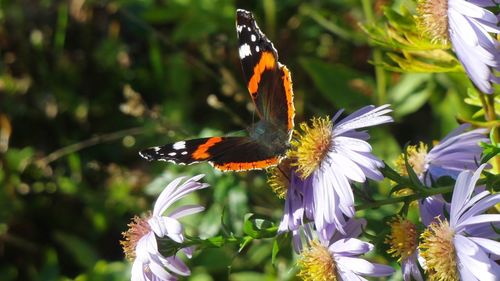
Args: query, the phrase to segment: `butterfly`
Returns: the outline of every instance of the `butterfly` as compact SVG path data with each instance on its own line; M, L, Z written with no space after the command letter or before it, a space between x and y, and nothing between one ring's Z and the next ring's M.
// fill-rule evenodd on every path
M277 165L286 153L292 136L295 112L293 100L293 92L290 71L278 61L278 54L273 44L259 28L251 12L239 8L236 13L236 27L239 49L239 53L244 79L255 108L259 121L247 128L248 136L222 136L185 140L146 149L139 152L140 156L148 160L168 161L178 164L190 164L202 161L208 161L216 168L223 171L240 171L265 168Z

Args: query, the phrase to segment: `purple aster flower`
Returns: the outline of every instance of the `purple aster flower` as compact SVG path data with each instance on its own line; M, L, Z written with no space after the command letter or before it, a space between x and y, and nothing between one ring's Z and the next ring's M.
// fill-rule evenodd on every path
M478 129L465 132L470 126L469 124L463 124L446 136L442 141L427 152L427 146L422 143L418 146L409 146L407 150L408 157L408 161L419 178L425 185L430 186L432 182L443 176L448 176L456 179L460 172L466 170L476 170L481 157L482 149L479 144L482 142L489 142L485 135L487 131L486 129ZM437 217L443 214L449 207L449 203L446 202L442 196L438 195L425 198L420 201L420 212L423 224L427 225ZM401 156L397 162L399 169L402 174L407 174L403 156Z
M500 84L500 77L495 76L493 70L500 70L500 52L499 43L489 33L500 34L499 20L496 15L484 8L494 6L499 4L499 0L420 0L417 8L418 14L418 25L432 40L447 44L451 42L452 47L469 77L480 91L488 94L492 93L492 83Z
M379 277L393 274L394 270L388 266L379 264L375 264L361 258L360 256L372 250L374 245L356 238L361 232L361 227L365 224L365 220L358 220L352 219L346 222L345 230L345 234L338 232L334 233L330 239L324 240L319 235L319 241L310 237L307 248L303 249L297 262L300 268L298 275L305 281L326 280L365 280L363 276Z
M391 255L398 258L398 262L401 262L401 266L403 274L403 279L406 281L416 280L417 281L423 281L423 278L418 267L418 233L415 224L408 220L398 216L389 222L391 230L390 234L386 238L385 243L391 246L388 252Z
M385 114L391 112L388 104L379 107L367 106L356 111L345 118L338 121L341 110L331 120L323 118L313 118L311 127L305 123L300 124L301 132L296 133L296 137L291 143L292 147L288 155L297 174L302 180L304 185L302 192L305 213L308 218L312 216L317 230L322 230L328 225L332 225L341 231L345 222L344 215L349 218L354 216L354 197L350 185L350 181L363 182L368 178L382 181L383 177L378 168L384 167L382 162L371 153L372 148L368 142L369 136L365 131L357 131L357 129L373 126L394 121L391 117Z
M283 233L281 232L297 230L304 222L304 184L302 180L294 171L290 171L290 180L288 189L286 194L284 210L284 214L279 226L278 232Z
M500 214L482 214L489 208L500 202L500 194L491 195L488 191L483 191L473 195L478 180L485 165L481 165L477 171L464 171L459 174L452 196L449 220L439 220L432 222L421 236L422 241L419 246L424 268L429 276L430 280L466 280L476 281L497 280L500 275L500 266L496 263L495 258L500 256L500 242L479 236L471 230L470 226L479 226L486 225L496 222L500 222Z
M176 275L185 276L190 275L190 270L178 257L174 256L164 257L159 251L156 237L166 237L178 243L182 243L184 240L182 224L178 220L179 218L205 210L202 206L194 205L183 206L171 211L168 215L164 215L165 211L175 202L184 197L190 193L207 187L208 184L197 182L205 175L199 175L184 181L185 177L178 178L171 182L160 194L154 206L153 213L147 218L143 218L135 217L129 225L129 229L123 233L124 239L121 243L128 259L133 260L132 272L132 276L131 280L146 280L150 281L154 280L158 281L165 280L177 280ZM182 251L189 257L191 256L192 248L186 248Z
M442 176L449 176L455 179L462 170L473 170L477 169L482 150L479 144L482 142L489 142L488 138L484 135L487 133L487 129L478 129L465 132L470 126L469 124L463 124L449 134L438 144L431 149L425 158L425 162L427 166L424 173L424 183L430 185L432 179L436 179Z

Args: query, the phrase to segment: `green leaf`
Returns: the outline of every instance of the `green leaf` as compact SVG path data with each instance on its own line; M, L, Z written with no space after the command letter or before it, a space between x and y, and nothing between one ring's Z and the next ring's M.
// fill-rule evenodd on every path
M434 85L431 81L432 74L422 73L403 74L401 81L389 90L388 94L394 109L395 116L401 117L413 113L422 107L433 92L434 88Z
M490 135L490 139L491 143L480 143L480 145L483 149L483 155L481 161L481 163L485 163L487 162L496 156L500 154L500 144L495 142L494 134L494 130L496 129L492 129Z
M53 249L49 249L45 252L44 263L44 264L40 272L37 280L58 280L57 277L60 276L57 252Z
M415 22L412 17L412 16L407 9L402 10L401 14L389 7L385 7L383 11L385 16L389 21L392 25L399 29L404 30L412 30L416 29Z
M250 244L254 239L252 237L246 236L240 244L239 247L238 252L242 252L244 248Z
M160 46L160 42L158 41L156 37L152 36L149 41L149 57L151 65L152 66L154 75L157 81L163 81L165 76L164 75L164 66L161 48Z
M399 66L391 66L391 62L387 62L383 66L387 67L399 72L421 72L425 73L452 72L458 72L463 71L463 69L459 62L447 52L442 50L417 50L413 51L402 51L402 54L388 52L387 56Z
M500 175L496 175L491 173L487 171L483 171L483 173L486 177L485 184L488 189L491 190L498 192L500 191Z
M484 111L482 103L478 92L475 88L469 87L467 89L467 95L468 97L464 99L464 102L475 107L479 107L479 109L473 116L473 118L476 118L484 116ZM496 105L500 104L500 95L496 95L494 99ZM500 116L500 106L495 106L495 113Z
M384 24L376 25L361 25L362 29L370 38L372 44L380 46L388 51L379 65L391 71L404 72L463 72L463 68L455 56L450 53L450 46L445 44L439 44L432 42L427 38L421 34L416 25L414 17L408 10L404 9L400 13L387 6L384 10L384 14L387 20Z
M380 170L384 176L385 177L389 179L398 183L403 183L404 179L400 174L393 169L386 163L384 161L384 168L383 166Z
M55 232L55 238L62 246L74 259L79 265L84 267L89 268L93 266L97 260L97 254L91 244L79 237L74 235L61 232Z
M358 72L343 65L326 63L316 58L300 58L299 62L313 80L315 85L322 95L337 107L344 108L348 111L354 111L354 110L371 103L370 96L372 95L371 90L366 91L366 89L373 89L373 83L372 78Z
M272 264L274 265L276 261L277 256L281 249L290 245L291 241L291 237L289 232L285 232L276 236L273 242L272 255Z
M228 220L232 228L235 233L240 234L240 230L242 227L242 219L248 211L248 195L245 189L241 186L237 186L230 189L228 193Z
M408 160L407 147L407 145L404 150L405 151L404 156L405 165L408 175L409 178L412 184L412 186L408 186L413 189L415 188L413 187L421 187L423 188L422 184L419 178L413 169L413 167L409 164Z
M205 237L210 236L216 235L219 231L221 229L221 225L220 223L222 219L221 216L222 208L218 205L214 204L206 211L204 213L203 219L200 224L198 228L198 231L204 235ZM228 234L230 233L225 233Z
M22 172L23 172L26 167L30 162L34 154L34 149L30 147L26 147L22 149L10 148L7 152L5 156L6 161L8 169L15 171Z
M265 238L270 238L275 236L277 229L276 225L272 221L268 219L263 216L252 214L245 214L245 220L243 226L243 232L247 235L251 237L256 239Z

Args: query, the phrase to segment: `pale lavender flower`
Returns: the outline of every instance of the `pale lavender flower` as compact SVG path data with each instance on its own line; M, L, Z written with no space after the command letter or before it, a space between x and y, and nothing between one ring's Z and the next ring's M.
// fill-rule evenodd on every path
M320 280L341 280L345 281L352 280L366 280L363 276L377 277L388 276L394 273L394 269L388 266L379 264L372 263L360 257L373 249L373 245L355 238L361 233L361 228L367 223L363 220L350 219L345 226L345 233L336 232L328 239L321 239L322 235L318 235L319 241L311 237L307 248L302 250L298 263L300 270L298 275L305 281Z
M298 138L292 142L292 148L288 155L296 161L296 171L303 181L303 193L304 211L307 217L312 217L318 230L324 229L328 225L332 225L341 232L345 223L344 215L349 218L354 216L354 197L351 189L350 182L364 182L368 178L375 180L382 180L383 176L379 170L384 164L371 153L372 148L368 142L369 136L365 131L356 131L359 129L392 122L392 118L386 114L392 111L387 104L379 107L369 106L360 109L341 120L337 120L342 112L341 110L331 120L318 118L312 119L311 127L304 123L300 125L302 132L298 134Z
M418 266L418 252L416 252L412 254L412 255L401 261L401 269L403 273L403 279L406 281L414 280L417 281L422 281L424 280Z
M470 124L463 124L450 133L438 144L431 149L425 158L425 166L423 180L425 184L430 185L432 181L444 176L449 176L455 179L462 170L476 170L481 158L482 149L479 144L482 142L488 143L489 141L485 135L488 131L485 129L477 129L465 132L466 129L470 128Z
M496 34L500 33L500 27L498 27L499 17L484 7L494 7L500 2L497 0L419 0L417 7L417 23L419 28L430 37L433 42L441 42L445 44L451 42L451 45L467 74L478 89L483 93L492 94L492 83L496 84L500 83L500 78L494 74L494 70L500 70L500 50L498 41L493 38L490 33Z
M202 206L194 205L188 205L180 207L172 211L168 214L164 214L168 207L190 193L207 187L208 184L197 182L205 175L199 175L186 180L182 177L178 178L171 182L160 194L154 206L153 212L150 217L143 219L136 217L133 222L129 224L129 230L123 233L125 240L121 242L128 258L134 260L132 268L132 281L146 281L177 280L177 275L182 276L186 276L190 275L190 269L176 256L163 256L158 249L157 238L167 237L172 240L181 244L184 240L182 224L178 220L179 218L205 210ZM182 251L189 257L191 256L192 248L186 248Z
M500 256L500 242L479 236L471 230L470 226L480 226L500 222L500 214L484 214L485 211L500 202L500 194L491 195L488 191L483 191L473 196L478 178L486 165L482 164L477 171L463 171L458 176L452 196L449 220L438 220L430 224L426 231L422 235L422 241L419 247L424 269L428 272L430 278L434 280L445 277L449 280L492 281L497 280L500 275L500 266L496 263L495 258Z
M485 93L490 94L493 92L491 83L500 84L500 77L495 76L493 69L500 71L500 44L489 33L500 34L500 28L498 25L498 17L491 12L483 8L485 6L494 6L493 1L482 1L448 0L449 35L453 48L462 64L466 72L478 89Z
M408 160L412 165L420 180L427 186L431 186L434 181L443 176L448 176L455 179L461 171L468 170L475 170L479 166L482 149L479 144L482 142L489 142L485 135L487 129L477 129L466 132L465 130L469 128L470 124L463 124L446 136L440 143L435 146L428 152L426 146L421 144L419 148L411 147L408 150ZM419 203L422 222L427 225L438 216L442 215L449 207L449 203L447 203L441 195L423 198Z
M403 280L408 281L412 280L423 281L423 279L418 266L418 231L416 225L411 221L400 216L396 216L388 223L391 231L386 237L385 242L389 247L388 253L397 258L399 263L400 261L403 274Z
M285 201L284 212L283 217L279 225L278 232L281 233L287 231L293 231L298 229L304 222L304 184L302 180L292 169L288 175L290 180L288 184L288 189L286 195Z

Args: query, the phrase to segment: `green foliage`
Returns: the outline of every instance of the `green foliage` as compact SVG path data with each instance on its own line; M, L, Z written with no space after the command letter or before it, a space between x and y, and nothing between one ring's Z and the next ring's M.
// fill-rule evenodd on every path
M290 234L275 235L283 210L283 202L274 195L267 185L264 172L222 173L203 163L186 166L143 161L137 153L140 149L186 138L240 133L256 119L241 73L234 22L235 8L253 10L261 27L272 40L281 60L292 72L298 123L314 116L332 115L342 107L348 112L376 102L392 103L396 124L370 131L375 154L387 162L383 172L387 178L419 188L414 175L405 179L389 167L409 140L438 139L457 126L456 119L478 122L484 115L481 98L465 77L462 68L447 46L436 45L420 37L409 10L398 12L390 8L374 11L375 24L367 23L365 12L357 1L255 1L207 0L139 1L121 0L99 1L29 1L4 0L0 6L0 209L0 280L130 280L131 264L125 260L119 241L133 215L146 216L156 197L173 178L203 173L210 187L175 204L199 204L206 207L204 212L182 219L187 239L203 245L204 249L186 261L192 271L191 280L296 280ZM368 220L366 232L374 237L388 227L380 221L400 210L400 203L357 213ZM404 187L385 182L356 187L358 203L370 203ZM500 147L494 141L484 145L484 162L498 155ZM370 258L385 263L393 262L383 248L377 248ZM488 187L498 184L498 175L487 175ZM385 51L381 62L374 62L373 50ZM373 65L382 68L382 75L374 74ZM177 244L170 249L176 253ZM379 98L386 91L386 98Z
M387 56L381 64L387 70L403 72L420 72L427 73L464 71L462 67L457 59L446 50L451 46L437 44L424 37L418 29L412 14L408 10L403 7L400 13L389 7L383 8L386 21L382 24L376 25L364 24L363 29L370 38L372 43L387 50Z

